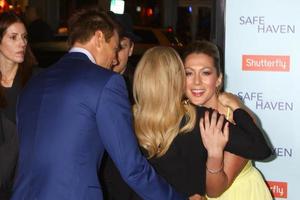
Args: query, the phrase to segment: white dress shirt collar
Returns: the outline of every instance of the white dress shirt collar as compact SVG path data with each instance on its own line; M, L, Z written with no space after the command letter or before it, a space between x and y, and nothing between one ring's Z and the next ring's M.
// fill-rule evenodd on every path
M73 47L68 51L71 52L79 52L84 54L88 57L90 61L96 64L96 62L94 58L91 53L87 50L83 48L77 47Z

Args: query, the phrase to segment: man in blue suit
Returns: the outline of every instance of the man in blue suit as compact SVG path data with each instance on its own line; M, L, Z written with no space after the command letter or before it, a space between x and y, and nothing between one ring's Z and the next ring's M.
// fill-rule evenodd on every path
M109 70L112 65L116 60L116 55L119 45L118 27L107 15L94 11L85 10L74 14L69 23L69 42L72 47L69 52L55 64L32 79L21 94L17 108L17 124L20 141L20 153L18 170L12 200L102 200L102 193L97 174L98 168L105 148L120 171L123 178L143 199L164 200L171 200L184 199L184 197L174 191L164 180L159 177L141 154L132 129L131 111L125 84L121 76Z

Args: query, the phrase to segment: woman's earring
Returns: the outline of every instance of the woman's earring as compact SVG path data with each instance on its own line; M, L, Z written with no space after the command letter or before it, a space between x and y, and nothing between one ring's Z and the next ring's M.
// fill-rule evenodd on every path
M219 96L220 90L220 86L217 86L216 89L216 96Z
M183 102L184 105L188 105L190 100L189 99L185 99Z

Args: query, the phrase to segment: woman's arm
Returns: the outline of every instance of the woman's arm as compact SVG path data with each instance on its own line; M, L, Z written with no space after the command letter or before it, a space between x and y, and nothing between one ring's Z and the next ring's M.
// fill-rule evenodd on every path
M222 128L224 120L224 116L220 116L217 121L217 114L214 110L210 121L208 112L205 112L204 119L201 117L199 126L200 124L201 137L204 145L207 150L206 175L206 191L209 196L219 196L225 189L228 184L228 177L225 171L225 163L223 150L228 140L229 131L228 126L228 122L226 123L222 133Z
M228 142L225 148L225 150L248 159L255 160L263 160L271 155L271 150L266 141L261 130L258 127L252 117L249 113L245 111L246 107L241 101L238 97L230 93L223 93L219 95L219 101L225 106L230 108L233 112L233 118L235 125L230 123L229 127L230 133Z
M210 173L207 169L206 172L206 192L209 197L217 197L221 195L222 193L226 191L226 189L230 187L230 186L246 164L248 160L230 153L225 151L224 154L223 168L223 172L219 174L217 173Z
M264 156L269 156L270 150L265 141L260 131L255 124L249 115L244 111L240 111L234 112L234 118L236 122L236 125L231 124L230 127L232 127L230 135L229 144L226 145L226 149L232 150L232 152L241 155L258 158L259 157L264 158ZM209 197L217 197L221 195L233 182L240 172L244 167L248 160L244 158L231 153L225 151L223 155L224 161L223 159L222 167L218 168L221 170L210 170L209 166L206 171L206 191ZM226 106L230 107L230 110L234 111L243 107L243 103L241 102L239 98L231 94L222 95L222 103ZM248 149L252 144L254 148L257 147L253 144L259 144L257 151L249 152L243 152L243 150ZM208 167L211 162L216 163L215 159L208 155L207 165ZM221 156L218 160L220 167ZM241 135L235 135L241 133ZM232 112L231 115L232 118Z
M213 197L217 197L221 195L226 189L230 187L234 180L247 163L248 160L242 157L236 155L229 152L225 151L223 165L224 170L221 174L215 173L210 173L207 169L206 174L206 191L208 196ZM228 93L224 93L219 96L220 101L225 107L229 107L231 111L234 111L232 119L236 122L237 127L241 128L241 131L247 132L253 134L254 138L249 144L252 142L260 143L260 146L258 154L264 157L264 154L268 156L270 151L266 143L264 143L264 139L261 134L259 135L260 130L258 129L250 115L244 111L240 111L238 109L244 108L245 107L241 101L238 97L232 94ZM230 141L239 142L239 139L235 135L231 136ZM237 148L232 151L238 154L242 154L242 148ZM229 143L226 148L230 149L236 147L233 145L232 147ZM248 144L247 141L240 140L241 144ZM237 132L235 133L238 134L238 130L233 129ZM232 116L232 113L229 113L229 116Z
M225 126L222 134L222 127L224 119L224 116L219 117L218 122L216 119L216 112L213 113L210 122L208 112L206 112L204 116L205 120L201 119L200 122L200 127L202 140L204 145L207 150L208 156L206 164L207 167L206 172L206 192L208 196L213 197L218 197L231 185L235 178L240 172L243 168L247 162L247 160L241 157L235 155L228 152L223 153L225 142L224 138L227 134L226 142L228 139L228 122Z
M234 180L245 166L248 160L233 154L225 151L223 155L224 157L223 164L223 171L219 173L213 173L207 169L206 172L206 191L208 196L213 197L217 197L221 195L226 189L230 187ZM233 95L228 93L219 95L220 103L229 108L226 113L226 119L234 123L232 113L232 111L242 107L242 102Z

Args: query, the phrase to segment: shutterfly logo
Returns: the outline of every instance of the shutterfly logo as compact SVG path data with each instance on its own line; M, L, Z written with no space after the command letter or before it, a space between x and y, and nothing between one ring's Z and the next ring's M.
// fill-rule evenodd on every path
M245 71L260 71L289 72L290 70L290 56L285 56L267 55L242 55L242 70Z
M286 198L288 197L288 193L287 189L288 187L288 183L286 182L279 182L271 181L267 181L267 185L268 185L273 196L273 197L278 198Z

